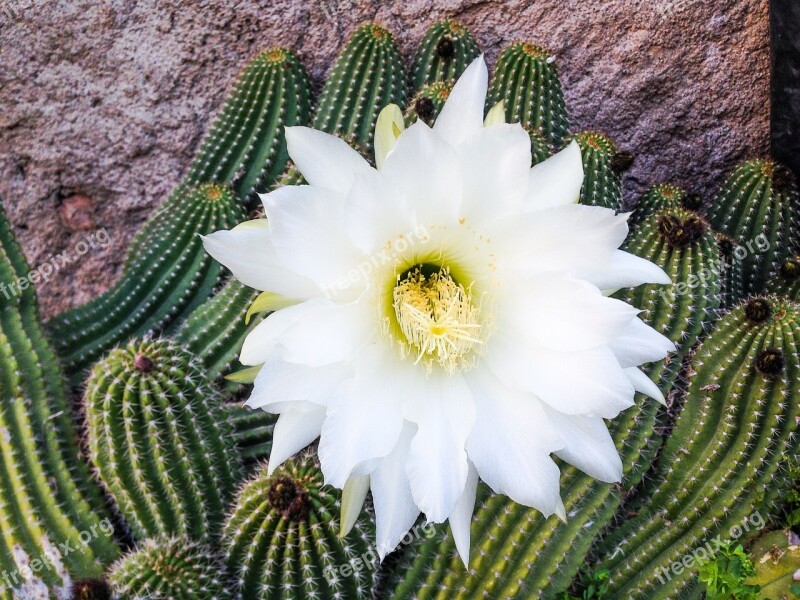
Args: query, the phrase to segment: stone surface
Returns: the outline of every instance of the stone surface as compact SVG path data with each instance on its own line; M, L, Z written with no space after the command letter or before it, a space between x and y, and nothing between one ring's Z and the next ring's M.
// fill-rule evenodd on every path
M74 1L0 0L0 195L32 266L71 247L86 236L63 224L57 208L75 194L92 198L94 227L106 228L113 242L94 249L67 267L39 291L46 315L86 301L108 286L118 273L129 239L184 173L201 138L242 63L259 49L281 43L300 53L318 88L351 28L365 19L378 19L395 32L408 59L431 20L444 16L455 17L474 30L491 66L505 43L524 38L551 48L560 67L574 129L601 128L638 156L626 183L627 202L633 202L644 187L654 182L672 180L709 195L738 160L767 152L769 143L769 24L767 0L620 0L599 2L552 0L493 2L485 0L411 0L390 2L365 0L265 1L78 0Z

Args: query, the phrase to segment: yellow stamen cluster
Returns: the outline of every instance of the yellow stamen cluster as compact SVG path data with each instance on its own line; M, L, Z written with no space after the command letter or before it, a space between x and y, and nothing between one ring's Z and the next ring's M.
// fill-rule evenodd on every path
M397 322L412 352L416 353L416 362L437 363L451 371L466 367L474 357L473 348L482 343L481 332L480 307L473 304L471 292L455 281L447 270L442 270L427 276L417 267L406 273L393 289L393 304Z

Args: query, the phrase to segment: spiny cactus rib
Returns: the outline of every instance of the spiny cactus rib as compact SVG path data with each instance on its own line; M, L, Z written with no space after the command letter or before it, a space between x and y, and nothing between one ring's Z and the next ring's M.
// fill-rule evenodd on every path
M593 540L612 519L621 502L621 491L615 486L597 481L572 467L564 466L562 473L561 490L567 513L567 523L562 523L556 518L545 519L535 510L517 504L503 496L491 496L484 490L477 503L472 525L473 548L470 559L470 572L466 576L448 530L441 528L439 535L423 543L403 556L382 597L428 599L485 598L555 599L570 586L575 575L584 564ZM692 229L693 235L680 235L675 226L686 220L691 225L697 217L683 211L654 216L639 229L628 243L626 249L654 261L666 271L676 285L683 284L686 294L663 286L649 285L618 293L619 297L643 309L642 319L675 342L678 350L667 362L653 363L647 367L648 374L666 393L676 378L676 369L714 313L719 301L719 280L714 271L718 258L715 240L705 224ZM654 457L656 445L654 427L661 409L655 401L637 394L635 406L623 412L609 425L625 469L621 488L629 489L638 483ZM669 227L662 222L671 219Z
M116 559L118 549L113 540L113 530L100 489L81 460L78 439L58 362L40 327L35 294L21 290L19 296L0 294L0 569L9 576L0 579L0 593L16 588L17 594L30 593L43 586L55 590L68 584L69 577L92 577L102 573L102 565ZM5 214L0 205L0 282L8 289L30 270L11 233ZM33 561L40 563L37 570Z
M99 476L138 539L162 535L185 535L198 540L205 540L215 535L240 473L237 453L233 445L231 428L199 361L174 342L167 340L133 340L126 347L115 349L93 368L86 390L86 414L89 451Z
M520 122L526 129L540 132L554 147L560 147L568 133L569 123L562 89L554 59L550 53L541 47L525 42L516 42L505 49L499 57L487 98L487 110L500 101L504 101L507 122Z
M239 583L237 598L244 600L282 600L316 598L345 598L354 600L370 598L377 569L377 554L368 542L374 538L367 513L362 513L353 530L343 539L338 538L340 503L338 493L331 488L323 486L323 476L312 455L308 453L287 462L270 477L265 468L242 488L225 529L223 539L230 576Z
M322 90L313 123L314 128L332 134L351 136L361 144L371 148L378 113L385 105L393 103L405 108L406 100L406 79L405 68L393 35L380 25L368 23L359 27L351 36L338 58Z
M233 429L233 435L240 455L245 464L249 466L268 458L271 452L273 431L278 416L259 409L252 409L236 404L230 404L225 407L229 414L229 419Z
M747 250L743 260L744 293L749 294L762 293L782 262L796 252L800 243L800 195L790 172L784 167L772 161L756 159L741 163L727 179L710 207L709 219L716 230L727 235Z
M133 552L125 556L112 566L109 577L115 598L121 600L227 600L231 597L222 566L217 555L207 547L187 538L179 537L147 539Z
M800 254L786 259L781 264L776 275L770 283L770 289L775 293L786 296L796 301L800 301Z
M190 185L212 182L231 185L238 197L249 204L257 200L254 194L265 192L284 171L288 160L284 132L286 126L309 124L310 118L310 84L307 72L296 56L285 48L274 48L259 53L246 66L238 78L219 115L214 122L190 168L184 183Z
M701 210L702 200L699 195L690 193L680 186L668 183L661 183L651 187L638 201L629 220L629 225L634 228L654 213L666 208L683 208L694 211Z
M598 206L619 210L622 202L622 175L631 165L633 158L629 153L620 150L612 139L601 133L587 130L568 137L565 143L567 144L574 140L579 146L581 150L584 173L584 180L579 201L585 205Z
M91 302L57 316L48 323L49 332L74 379L82 378L87 367L111 347L132 337L163 330L189 313L210 295L221 275L221 266L206 254L198 234L207 234L220 229L228 229L244 219L244 214L238 202L229 190L217 184L205 184L171 196L160 211L147 223L137 237L145 242L134 244L128 255L122 276L110 290Z
M778 297L757 297L738 307L722 318L691 360L689 387L681 414L659 460L655 486L631 507L639 513L609 535L600 547L601 564L611 570L609 599L659 599L700 598L695 551L717 537L728 538L734 526L743 531L763 507L774 501L789 485L779 470L784 455L797 452L800 385L800 306ZM671 566L683 561L685 556L691 557L680 570Z
M453 86L453 81L444 81L442 82L436 82L423 86L415 95L410 102L405 115L405 120L409 125L419 119L426 123L428 126L432 126L449 96Z
M745 297L743 276L743 253L747 250L743 246L739 246L730 238L724 234L717 233L716 237L721 259L722 307L729 309L741 302Z
M472 33L462 25L450 19L444 19L435 23L427 30L420 43L412 66L412 88L416 91L420 91L426 85L453 80L457 80L466 68L480 53L480 49Z

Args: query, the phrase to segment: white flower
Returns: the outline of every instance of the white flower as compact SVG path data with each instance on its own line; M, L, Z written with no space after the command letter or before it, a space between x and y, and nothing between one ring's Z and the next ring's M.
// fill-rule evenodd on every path
M533 169L529 137L520 125L502 123L502 107L483 120L488 71L481 56L460 77L432 130L420 120L404 131L400 109L391 105L381 113L375 135L377 170L340 139L305 127L286 128L289 154L310 185L283 187L262 197L267 217L204 238L206 249L246 285L269 292L259 300L261 310L278 309L255 328L243 344L241 363L260 367L248 405L281 414L275 428L270 470L320 436L319 455L326 482L343 490L343 527L346 532L371 488L376 512L378 549L381 557L395 548L422 511L433 523L449 520L461 559L468 561L470 524L478 479L517 502L565 518L553 453L605 483L619 481L623 467L604 422L632 405L635 389L663 401L659 390L636 366L664 358L674 345L639 320L635 308L606 295L615 288L670 281L659 267L618 249L628 233L626 217L608 209L576 205L583 178L580 150L575 143Z

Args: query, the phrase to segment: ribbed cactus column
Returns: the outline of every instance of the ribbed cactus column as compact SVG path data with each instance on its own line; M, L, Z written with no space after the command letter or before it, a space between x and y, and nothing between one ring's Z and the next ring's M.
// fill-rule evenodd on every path
M798 251L800 240L800 196L792 176L788 169L772 161L757 159L741 163L727 179L709 209L709 219L716 230L727 235L748 251L743 260L744 292L748 294L763 292L773 274L777 272L782 262Z
M738 307L721 319L692 359L689 370L690 383L681 414L659 460L653 489L630 507L635 515L604 540L598 555L611 573L609 599L652 599L699 598L696 549L712 543L716 536L728 538L732 527L739 527L743 538L755 533L754 516L782 493L789 485L778 469L786 454L798 452L797 426L800 415L800 355L800 305L775 297L757 297ZM680 570L671 566L687 557L691 558Z
M219 115L215 120L190 168L184 184L193 185L211 182L230 184L241 201L251 203L258 200L255 194L266 191L282 173L288 160L284 134L285 126L306 125L310 120L310 83L306 70L294 54L283 48L273 48L259 53L247 64L237 79Z
M405 68L393 34L383 27L374 23L368 23L359 27L351 36L338 58L322 90L313 122L314 128L333 134L339 134L346 138L350 136L359 143L371 147L378 113L386 104L394 103L403 108L406 103L406 79Z
M507 122L520 122L526 129L538 131L554 146L560 147L568 133L569 123L562 89L554 59L551 53L541 47L525 42L516 42L505 49L498 59L487 99L487 110L503 99L505 106Z
M435 82L423 86L415 95L410 102L405 115L406 122L410 125L418 119L420 119L430 126L433 126L452 89L452 82Z
M743 260L742 253L747 249L737 245L732 239L724 234L718 233L716 235L721 258L722 276L722 307L731 308L743 300L746 295L744 289Z
M226 600L230 598L229 585L225 578L224 569L215 553L207 547L187 538L179 537L147 539L136 550L125 556L113 565L109 577L115 597L121 600Z
M473 548L470 559L470 572L465 574L448 528L439 528L439 534L403 555L392 577L383 588L381 597L453 600L463 598L560 599L586 561L592 543L613 517L621 503L622 493L638 484L651 463L657 447L654 428L663 409L653 400L637 394L636 405L620 414L609 426L625 467L622 488L596 481L572 467L564 466L560 486L568 517L566 524L553 517L545 520L539 512L514 503L504 496L492 496L483 488L477 503L472 525ZM714 236L696 215L680 210L653 216L635 232L625 249L658 263L673 279L673 287L650 285L619 292L618 296L643 310L641 318L676 343L678 351L665 362L653 363L647 367L648 374L666 393L676 380L676 368L690 350L719 305L719 280L714 274L719 259Z
M271 451L274 426L278 416L259 409L252 409L236 404L230 404L225 406L229 414L229 419L232 425L234 439L240 455L246 466L253 466L268 458Z
M480 49L472 33L464 26L450 19L443 19L429 27L419 45L412 67L412 88L417 91L430 84L457 80L466 68L480 53Z
M770 284L770 289L778 294L784 295L796 301L800 301L800 255L788 258L782 262L777 272Z
M173 194L138 234L126 258L123 274L111 289L91 302L57 316L48 323L49 332L74 379L82 379L85 369L111 347L130 338L161 330L188 314L211 294L221 275L221 266L204 252L199 234L207 234L220 229L229 229L245 218L238 201L228 189L216 184L205 184L195 188L189 188L180 194Z
M702 204L701 196L695 194L691 194L681 187L670 183L663 183L652 186L638 201L629 220L630 227L635 227L652 214L664 208L683 208L696 211L700 209Z
M584 131L568 137L565 143L569 143L573 140L577 142L581 150L584 172L584 181L581 191L580 202L587 205L600 206L616 210L620 209L622 201L622 175L630 166L634 157L629 153L620 150L612 139L606 135L596 131Z
M205 375L201 362L170 340L133 340L126 347L115 349L93 368L86 390L86 416L90 454L99 476L138 539L160 535L185 535L200 540L208 539L216 533L240 473L239 460L233 444L232 432L216 394Z
M239 583L236 597L244 600L282 600L316 598L345 598L354 600L371 598L377 567L377 554L368 542L373 538L366 513L362 513L353 530L343 540L338 537L340 504L338 492L323 486L323 477L312 455L306 454L286 462L270 478L265 468L241 490L224 531L223 539L230 576Z
M102 565L116 559L118 549L113 540L113 529L101 492L81 458L77 434L58 362L38 323L38 308L32 288L22 289L18 283L30 270L11 233L5 214L0 206L0 336L0 570L9 577L0 579L0 590L11 586L21 598L37 589L64 590L71 578L93 577L102 573ZM38 561L41 568L33 569L33 561Z

